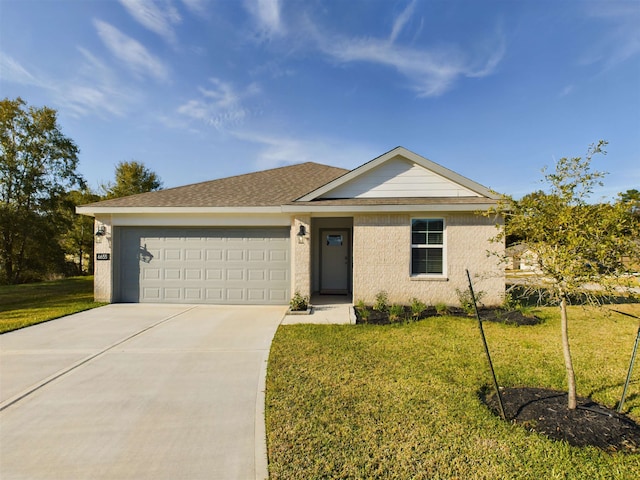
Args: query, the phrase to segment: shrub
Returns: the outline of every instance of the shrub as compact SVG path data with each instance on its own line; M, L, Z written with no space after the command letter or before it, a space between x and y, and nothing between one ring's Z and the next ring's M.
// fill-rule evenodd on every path
M411 299L411 308L412 316L417 319L427 307L427 305L415 297Z
M404 308L402 305L398 305L394 304L389 309L389 320L391 323L395 323L401 321L403 318L404 312Z
M470 290L461 290L456 288L456 293L459 302L463 311L469 315L475 314L473 299ZM475 293L475 297L476 303L479 307L481 304L481 298L484 296L485 292L479 291Z
M369 309L365 307L361 308L358 308L358 313L360 317L360 320L364 323L368 323L369 318L371 313Z
M303 296L297 291L296 291L290 302L290 309L293 311L302 311L307 310L309 302L309 296Z
M387 312L388 310L388 295L386 291L381 291L376 295L376 299L374 304L373 307L374 310L382 312Z
M435 305L436 313L439 315L445 315L449 313L449 309L446 303L442 302L440 302Z

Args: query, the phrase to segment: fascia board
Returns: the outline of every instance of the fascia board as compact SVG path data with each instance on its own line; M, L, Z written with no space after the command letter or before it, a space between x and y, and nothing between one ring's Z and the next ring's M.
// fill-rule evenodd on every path
M448 212L471 212L484 211L496 206L495 203L481 203L472 205L458 204L420 205L390 205L382 206L378 205L356 206L317 206L311 207L307 205L303 206L289 205L282 206L283 213L331 213L329 212L342 213L350 212L357 213L365 212L376 213L399 212L447 211Z
M283 212L280 206L258 207L104 207L78 206L75 213L91 216L110 214L200 214L204 213L211 214L278 214Z

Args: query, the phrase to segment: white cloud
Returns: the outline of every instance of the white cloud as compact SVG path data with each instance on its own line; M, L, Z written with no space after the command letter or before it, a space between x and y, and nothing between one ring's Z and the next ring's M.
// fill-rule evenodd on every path
M593 2L588 5L587 15L594 18L601 24L594 34L594 44L589 51L585 53L582 63L586 64L601 63L607 69L625 61L640 54L640 14L640 2Z
M182 2L186 7L189 10L193 13L202 16L206 16L209 0L182 0Z
M17 61L10 56L0 52L0 80L16 83L23 85L29 85L41 87L45 87L47 83L40 79L39 79L30 72Z
M181 18L176 8L169 1L143 0L120 0L120 2L134 19L146 28L162 37L168 42L173 44L177 41L173 27L181 22Z
M354 38L340 37L330 38L318 35L319 47L324 53L341 62L367 62L394 68L401 74L409 79L419 96L426 97L439 96L448 91L459 77L483 77L492 74L505 53L504 41L500 40L487 58L473 58L457 47L422 49L418 49L396 45L383 39L369 38Z
M390 36L389 41L393 43L404 28L407 23L410 19L414 12L415 8L416 0L412 0L409 4L398 16L394 21L392 29Z
M244 5L245 9L254 19L262 35L268 37L284 35L285 29L281 17L281 4L280 0L245 0Z
M76 78L70 81L62 88L58 88L56 94L57 102L64 106L75 116L81 117L93 114L102 117L109 115L124 116L126 112L136 101L137 95L133 89L122 85L108 66L86 49L79 47L78 49L85 61L79 70Z
M356 144L335 139L319 138L314 138L289 137L285 135L273 134L247 130L236 130L231 132L233 136L242 141L257 144L259 148L254 163L254 168L260 170L307 162L320 163L350 169L354 168L376 157L380 152L369 146Z
M441 45L437 47L419 47L408 46L397 41L398 36L407 24L414 10L413 1L395 18L389 38L363 37L351 37L337 34L333 35L321 30L310 21L306 22L304 29L310 39L315 42L317 48L332 59L342 63L365 62L395 69L398 73L409 80L411 88L415 90L420 97L437 97L451 89L454 83L461 77L480 78L493 74L504 56L506 49L506 41L499 30L491 38L475 41L472 48L465 49L456 45Z
M147 50L142 44L121 32L116 28L106 22L99 20L94 20L94 24L100 38L113 55L125 63L126 66L136 74L140 76L149 76L162 81L168 80L169 74L168 67L161 61Z
M244 104L246 99L260 93L260 87L256 84L251 84L243 90L239 91L234 85L216 78L211 78L209 87L199 87L200 97L189 100L177 109L178 113L191 119L203 122L219 130L231 125L239 125L250 114L250 110Z

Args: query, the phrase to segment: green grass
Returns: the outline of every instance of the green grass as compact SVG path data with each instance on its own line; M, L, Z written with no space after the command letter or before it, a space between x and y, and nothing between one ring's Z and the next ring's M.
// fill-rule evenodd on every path
M93 277L75 277L61 280L21 285L0 286L0 333L3 333L103 305L105 303L98 303L93 301Z
M490 413L478 397L478 390L491 383L476 321L470 319L439 317L408 324L383 326L362 325L348 326L293 325L280 327L273 342L268 366L266 406L270 479L370 478L401 479L640 479L640 454L607 453L591 447L576 448L505 422ZM605 315L594 309L570 308L570 333L580 396L588 396L612 408L620 399L639 321L617 314ZM538 326L518 327L485 322L485 331L499 383L504 386L537 386L563 390L566 384L560 342L559 316L555 307L535 310L546 321ZM640 368L637 364L624 409L636 421L640 420ZM640 305L616 305L620 309L640 316Z

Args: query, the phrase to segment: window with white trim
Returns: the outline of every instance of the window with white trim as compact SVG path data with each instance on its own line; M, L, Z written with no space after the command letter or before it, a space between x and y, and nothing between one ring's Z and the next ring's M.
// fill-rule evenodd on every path
M411 275L443 275L444 271L444 219L417 219L412 219L411 230Z

